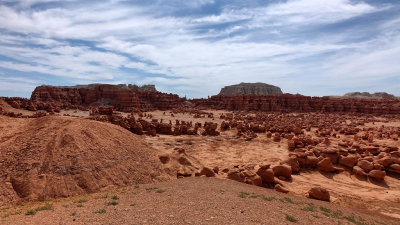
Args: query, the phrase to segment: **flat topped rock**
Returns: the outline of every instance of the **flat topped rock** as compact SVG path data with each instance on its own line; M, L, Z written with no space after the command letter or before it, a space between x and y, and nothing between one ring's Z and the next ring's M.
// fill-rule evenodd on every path
M257 82L259 83L242 83L234 85L228 86L224 86L226 87L222 88L219 94L222 95L241 95L246 94L267 95L276 95L283 94L280 88L269 84L263 83Z
M377 92L372 94L368 92L348 92L350 93L346 93L343 97L356 98L378 98L391 99L395 98L395 96L391 94L389 94L385 92Z

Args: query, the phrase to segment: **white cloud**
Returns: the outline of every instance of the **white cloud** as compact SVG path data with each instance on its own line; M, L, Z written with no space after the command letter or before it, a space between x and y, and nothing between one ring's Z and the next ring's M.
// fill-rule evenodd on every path
M5 32L0 33L0 54L15 60L0 60L0 67L25 72L37 72L76 79L80 81L98 81L113 82L121 80L129 81L128 74L124 69L131 68L161 76L141 77L137 74L132 75L134 82L143 83L156 83L162 91L173 87L185 94L190 89L198 97L208 93L218 93L219 88L229 83L248 81L279 82L290 91L296 91L304 74L315 74L318 78L330 80L332 85L339 85L343 80L332 79L344 73L346 78L368 77L389 77L400 71L395 60L399 54L394 37L400 37L392 28L398 25L399 18L394 19L377 28L377 32L384 33L375 40L348 42L349 38L357 31L348 31L341 33L331 32L319 37L313 37L311 41L300 38L291 30L301 30L313 25L326 25L389 8L374 6L362 1L338 0L292 0L255 8L236 8L227 4L220 14L211 15L178 17L169 12L178 10L177 5L184 7L194 8L214 2L209 0L187 1L171 1L161 7L160 2L145 6L134 6L124 1L95 2L89 6L75 7L71 4L66 7L58 6L53 8L35 9L28 7L40 2L44 3L52 0L32 0L25 2L26 6L14 7L0 4L0 29ZM309 57L323 57L312 62ZM320 55L335 53L331 58ZM173 9L163 11L166 6ZM276 39L270 39L270 35L276 36ZM228 23L233 25L216 26ZM388 41L385 35L393 39ZM380 67L384 67L385 71L380 71ZM287 82L287 76L292 80Z

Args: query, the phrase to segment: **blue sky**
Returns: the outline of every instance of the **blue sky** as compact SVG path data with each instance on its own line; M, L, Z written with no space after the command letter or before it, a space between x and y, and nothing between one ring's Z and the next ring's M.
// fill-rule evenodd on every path
M66 0L0 0L0 96L18 96L29 97L35 86L43 84L54 85L69 85L93 83L110 83L155 84L158 90L192 98L205 97L217 94L221 87L242 82L263 82L279 86L286 93L300 94L313 96L340 95L352 91L384 91L400 96L400 1L370 0L290 0L283 1L201 0L182 1L174 0L163 1L159 0L133 1L116 0L100 1Z

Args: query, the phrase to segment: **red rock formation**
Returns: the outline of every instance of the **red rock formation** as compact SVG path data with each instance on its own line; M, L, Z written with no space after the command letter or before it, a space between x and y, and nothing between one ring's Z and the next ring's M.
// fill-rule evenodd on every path
M367 99L345 98L323 97L312 97L299 95L283 94L281 95L241 95L233 96L219 95L213 96L207 99L195 99L190 101L197 107L230 110L257 111L268 112L332 112L355 113L380 114L396 114L400 113L400 99Z
M32 94L30 102L34 104L37 109L43 109L48 110L51 108L60 108L64 109L85 107L92 106L112 106L119 111L131 111L136 109L145 110L153 110L158 109L162 110L182 107L181 106L186 100L185 98L181 98L177 95L158 92L146 86L143 90L136 86L128 86L123 84L119 85L101 84L92 84L88 85L67 87L45 86L38 86ZM28 108L28 104L26 104L22 107Z
M329 191L328 191L324 188L318 187L314 187L310 189L308 193L310 198L313 198L318 200L327 201L329 202L330 200L330 195Z

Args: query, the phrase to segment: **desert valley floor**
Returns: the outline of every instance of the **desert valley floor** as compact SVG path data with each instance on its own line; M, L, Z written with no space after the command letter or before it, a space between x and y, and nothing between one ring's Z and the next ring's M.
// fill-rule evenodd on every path
M400 219L399 119L364 115L305 113L245 113L215 110L160 111L132 114L119 112L94 116L91 111L63 110L58 113L37 118L12 118L0 115L0 167L4 172L0 189L1 210L1 224L83 224L89 223L108 224L161 224L165 223L188 224L288 224L294 222L301 224L397 224ZM143 135L136 135L125 129L118 118L133 118L143 124ZM322 187L329 191L331 203L307 198L309 190L314 187ZM169 124L173 127L178 127L181 133L167 134L153 130L145 131L146 124ZM2 100L1 107L10 112L33 116L32 112L13 108ZM272 171L272 178L268 176L268 171ZM194 129L198 135L192 135Z

